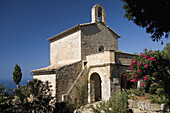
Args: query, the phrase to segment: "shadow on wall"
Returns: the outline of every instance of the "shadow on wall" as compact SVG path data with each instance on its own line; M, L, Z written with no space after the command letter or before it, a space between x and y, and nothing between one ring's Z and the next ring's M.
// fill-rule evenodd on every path
M101 32L101 31L97 25L98 24L94 24L89 27L87 25L86 27L82 27L83 33L83 34L87 36L96 34L100 32Z

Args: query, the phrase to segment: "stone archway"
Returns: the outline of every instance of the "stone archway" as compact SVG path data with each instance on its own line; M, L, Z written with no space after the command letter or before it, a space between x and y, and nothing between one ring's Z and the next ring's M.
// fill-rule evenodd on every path
M99 75L100 74L94 73L90 76L90 98L91 102L95 102L101 100L102 96L101 85L101 79Z

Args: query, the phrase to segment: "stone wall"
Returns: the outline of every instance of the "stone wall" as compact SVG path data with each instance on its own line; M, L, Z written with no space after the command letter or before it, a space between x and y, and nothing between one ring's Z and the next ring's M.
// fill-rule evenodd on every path
M170 106L167 104L158 104L146 102L142 101L132 100L129 99L128 101L129 105L128 106L130 110L134 113L165 113L170 111Z
M81 27L81 32L82 30L81 36L82 56L84 60L86 58L84 57L92 54L95 54L99 52L99 46L104 46L104 50L113 50L117 51L118 49L118 37L111 32L104 24L105 23L98 22L100 23L96 23L89 26L88 25L86 26Z
M81 46L80 33L81 31L79 30L77 31L76 31L66 36L62 37L58 39L56 39L50 42L50 65L55 65L59 64L58 65L62 64L63 66L63 64L67 65L65 64L70 64L78 61L81 60Z
M116 52L115 55L116 60L116 64L123 65L130 65L131 61L131 59L133 59L136 55L126 53Z
M81 72L80 75L77 81L72 88L68 94L64 95L63 94L64 101L68 101L75 105L76 107L81 105L84 105L88 103L88 88L87 84L88 86L88 80L87 82L89 68L87 68L87 66L82 70L82 74Z
M120 88L125 88L127 87L127 83L125 79L122 78L122 76L128 69L129 71L129 66L131 62L131 58L132 60L136 55L129 54L127 53L115 52L115 64L112 64L111 67L110 71L111 75L111 91L112 93L116 91L120 91L122 89Z
M80 60L79 62L72 64L64 66L58 69L56 69L56 96L58 101L61 101L62 97L62 95L67 93L71 87L77 77L81 71L82 69L82 63Z
M115 52L113 51L102 51L104 52L100 52L96 54L86 56L86 59L88 63L88 66L105 65L108 64L106 65L111 64L115 64Z

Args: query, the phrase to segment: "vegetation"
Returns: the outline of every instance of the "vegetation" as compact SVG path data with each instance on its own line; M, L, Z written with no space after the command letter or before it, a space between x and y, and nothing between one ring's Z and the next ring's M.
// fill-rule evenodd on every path
M163 36L166 38L168 38L169 37L170 27L168 23L169 23L170 17L166 15L168 14L166 12L168 11L170 6L169 1L170 0L154 0L156 1L150 0L121 0L124 4L123 8L124 8L126 12L124 17L132 21L137 25L141 27L146 28L146 32L152 34L151 39L152 37L153 41L157 41L161 40Z
M48 113L52 111L53 107L54 100L50 91L50 87L51 87L48 82L44 83L42 81L35 79L33 79L33 81L28 82L27 86L23 86L22 88L18 89L15 90L14 95L16 95L16 97L14 103L14 111L17 112L21 112L21 111L26 113L37 112L43 113L44 112Z
M17 86L18 88L19 86L19 82L21 81L22 75L21 68L16 64L15 68L13 69L15 69L13 73L13 80Z
M158 103L159 104L163 103L167 103L170 101L168 100L170 99L166 98L165 93L164 87L163 89L159 84L155 83L154 83L150 86L149 93L147 96L148 98L152 100L153 103Z
M170 80L170 60L165 58L164 54L162 54L162 52L157 51L153 51L145 49L144 52L145 53L140 53L140 55L131 60L131 64L129 65L129 69L132 71L122 75L128 78L126 79L131 82L136 82L140 80L143 81L142 84L145 88L145 92L148 93L152 94L151 96L147 96L154 102L160 103L163 102L170 102L170 88L169 84ZM161 101L156 101L156 99L155 95L159 96Z
M132 89L126 90L127 96L128 94L128 99L135 99L136 96L139 96L144 95L145 91L143 87L136 89Z
M53 113L73 113L74 109L73 105L72 105L67 102L60 102L62 103L57 102L56 101L55 106Z
M162 51L162 55L163 55L165 59L170 59L170 42L167 42L165 47L164 45L164 50Z
M121 93L116 93L112 94L111 99L110 97L109 101L104 101L100 102L95 105L92 105L88 107L90 108L92 112L97 113L104 113L102 112L107 113L127 113L128 107L128 102L127 104L128 97L127 93L124 91Z
M76 89L75 94L77 99L75 100L77 100L76 104L76 108L79 108L87 103L88 94L87 89L87 84L88 86L87 82L88 84L87 79L85 79L82 83L81 85L75 85Z
M10 95L7 91L4 85L0 85L0 113L4 113L4 112L8 113L12 111L12 107L10 106L12 106L12 102L13 96L10 96Z
M20 88L14 89L12 93L10 95L3 85L0 86L0 113L8 112L11 113L51 113L55 112L62 113L69 113L73 112L73 107L69 105L70 104L64 102L60 103L57 103L51 93L49 82L45 82L45 83L39 80L34 79L33 81L27 82L29 83L25 86L21 86Z

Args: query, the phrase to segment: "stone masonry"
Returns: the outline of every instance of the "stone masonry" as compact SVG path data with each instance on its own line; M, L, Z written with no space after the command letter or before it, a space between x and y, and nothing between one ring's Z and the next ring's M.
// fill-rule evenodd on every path
M165 113L170 112L170 106L167 104L158 104L147 102L135 100L131 100L129 99L128 101L129 105L128 106L130 110L134 113Z

